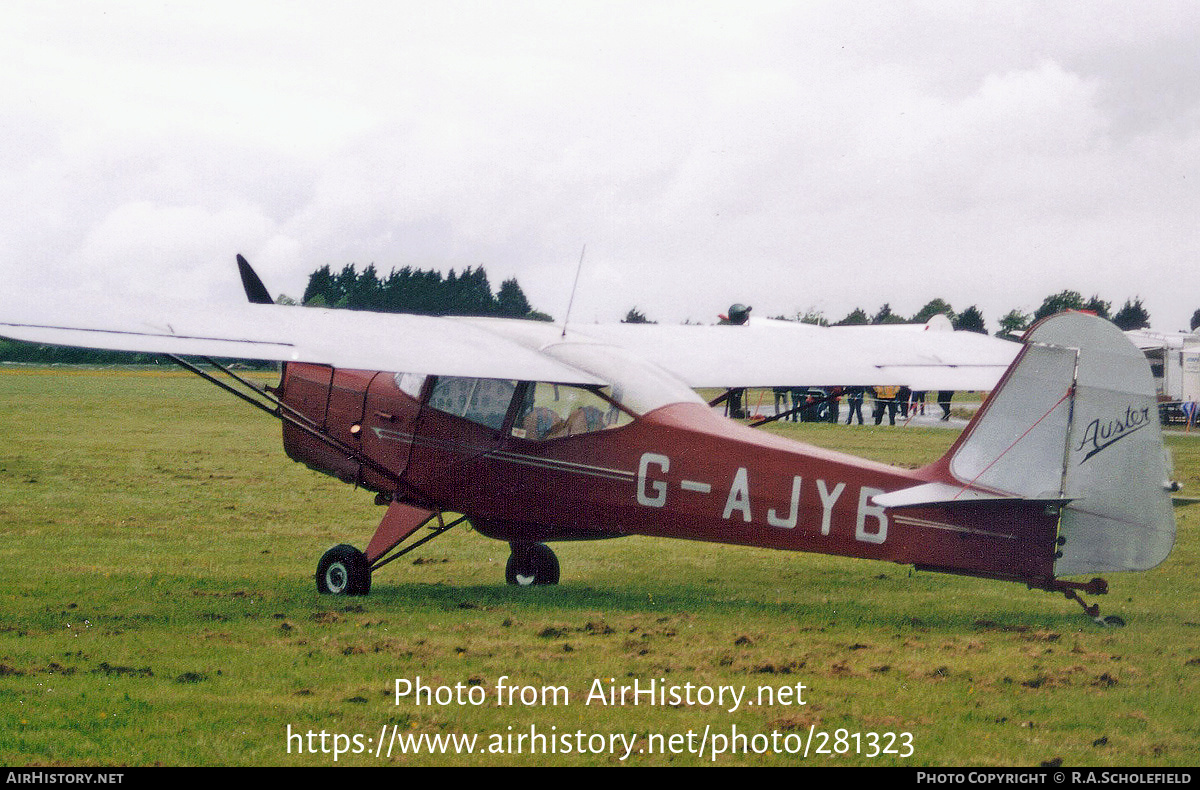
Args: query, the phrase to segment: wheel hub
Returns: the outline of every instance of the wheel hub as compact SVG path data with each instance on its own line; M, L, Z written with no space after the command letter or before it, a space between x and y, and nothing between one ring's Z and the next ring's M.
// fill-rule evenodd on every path
M348 573L346 567L340 562L331 565L326 572L326 584L330 591L335 594L341 593L346 588L348 577Z

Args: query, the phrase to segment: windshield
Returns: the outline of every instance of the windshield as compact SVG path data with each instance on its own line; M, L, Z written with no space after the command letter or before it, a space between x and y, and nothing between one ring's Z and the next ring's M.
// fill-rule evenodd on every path
M639 415L668 404L677 402L704 403L702 399L688 386L666 370L618 347L592 343L563 342L543 348L543 353L588 372L595 374L611 382L611 396L624 407Z

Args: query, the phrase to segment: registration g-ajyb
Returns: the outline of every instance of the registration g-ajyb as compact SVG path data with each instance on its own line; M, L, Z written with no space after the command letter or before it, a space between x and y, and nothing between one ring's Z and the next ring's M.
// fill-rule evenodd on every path
M559 562L547 543L646 535L858 557L1011 582L1063 593L1103 623L1078 593L1102 594L1107 583L1064 578L1153 568L1169 555L1175 535L1170 479L1155 411L1156 390L1146 360L1113 324L1086 313L1064 313L1040 322L1018 344L939 326L826 328L753 319L741 326L571 325L501 319L443 318L278 306L239 255L249 304L156 311L142 304L73 311L63 305L7 305L0 314L0 335L28 341L163 353L282 420L284 449L291 458L373 492L387 510L365 550L342 544L327 551L317 566L316 586L327 594L366 595L377 569L467 519L479 533L510 545L506 576L511 584L553 584L559 580ZM919 470L901 469L779 438L725 418L694 392L699 387L767 387L784 385L824 387L902 385L917 390L989 390L993 392L944 458ZM283 360L280 385L259 389L218 364L207 368L173 355Z

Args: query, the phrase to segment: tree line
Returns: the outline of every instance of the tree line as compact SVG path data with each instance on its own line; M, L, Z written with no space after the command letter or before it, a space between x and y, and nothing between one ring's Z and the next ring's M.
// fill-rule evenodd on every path
M1122 307L1113 314L1112 304L1096 295L1086 299L1077 291L1066 290L1046 297L1039 308L1031 314L1014 308L999 320L999 327L994 335L1017 340L1025 330L1041 319L1065 310L1085 310L1111 321L1124 331L1150 327L1150 316L1139 297L1127 299ZM910 317L895 313L887 302L871 315L857 307L840 320L832 323L822 311L813 309L790 316L780 315L773 318L825 326L837 326L926 323L936 315L946 315L954 329L989 334L982 312L975 304L957 313L949 303L940 298L935 298ZM625 315L624 323L652 323L643 312L634 307ZM1200 309L1192 316L1191 329L1195 330L1200 324Z
M347 264L336 275L328 264L312 272L301 302L306 306L332 307L381 312L398 312L440 316L488 316L553 320L548 316L533 309L515 277L504 280L494 294L484 267L468 267L458 274L453 268L444 277L440 271L416 269L408 266L393 270L382 278L373 263L359 272L354 264Z

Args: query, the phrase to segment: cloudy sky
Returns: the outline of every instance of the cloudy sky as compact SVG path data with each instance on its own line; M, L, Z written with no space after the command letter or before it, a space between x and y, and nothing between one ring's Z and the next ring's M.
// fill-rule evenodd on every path
M749 302L760 316L817 310L836 321L855 307L911 314L933 297L982 309L990 329L1011 308L1032 312L1046 295L1068 288L1115 303L1141 296L1157 329L1184 328L1200 301L1200 4L1192 2L564 2L11 2L0 8L0 202L0 275L18 288L49 279L63 289L241 300L233 257L245 253L273 292L300 296L310 272L323 264L442 269L484 265L494 285L515 275L536 308L562 318L581 251L586 247L573 319L614 321L634 306L659 321L712 320L733 301Z

